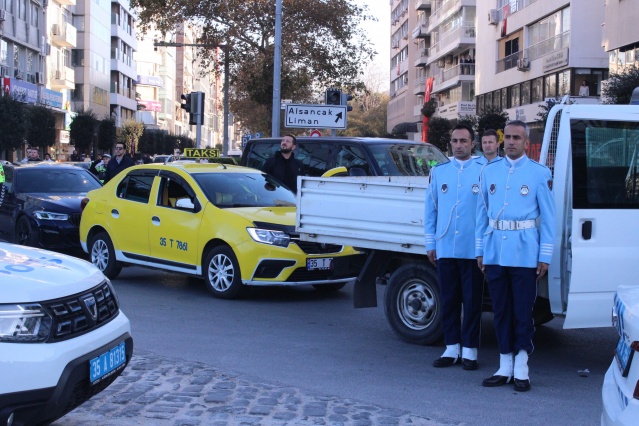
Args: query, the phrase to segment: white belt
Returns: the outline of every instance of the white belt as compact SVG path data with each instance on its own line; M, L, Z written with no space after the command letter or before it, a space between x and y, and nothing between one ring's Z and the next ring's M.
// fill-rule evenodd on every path
M509 220L503 220L497 221L490 219L490 226L495 229L500 230L519 230L535 228L536 226L536 219L528 220L517 221Z

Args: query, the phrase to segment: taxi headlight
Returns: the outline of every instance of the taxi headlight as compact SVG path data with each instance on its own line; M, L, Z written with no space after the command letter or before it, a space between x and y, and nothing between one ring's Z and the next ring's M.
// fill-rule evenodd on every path
M37 304L6 304L0 306L0 342L29 343L41 342L46 341L49 336L52 322L52 318L45 312L41 305Z
M39 211L34 213L34 215L37 219L44 220L68 220L69 216L68 214L64 214L44 211Z
M248 232L254 241L260 243L284 247L288 247L290 240L290 236L286 233L282 231L264 229L254 228L247 228Z

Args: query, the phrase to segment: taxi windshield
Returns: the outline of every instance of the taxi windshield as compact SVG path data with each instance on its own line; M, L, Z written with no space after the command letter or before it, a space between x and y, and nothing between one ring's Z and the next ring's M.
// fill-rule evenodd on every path
M257 173L196 173L192 175L210 202L220 208L253 207L274 207L278 206L295 207L295 194L267 174Z

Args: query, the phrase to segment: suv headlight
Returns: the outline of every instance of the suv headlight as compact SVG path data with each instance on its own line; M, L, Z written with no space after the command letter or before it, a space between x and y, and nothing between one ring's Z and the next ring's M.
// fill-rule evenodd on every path
M52 319L39 304L6 304L0 306L0 342L31 343L46 341L49 337Z
M34 213L34 215L37 219L44 220L68 220L69 216L68 214L64 214L44 211L39 211Z
M288 247L290 240L290 236L286 233L282 231L264 229L254 228L247 228L248 232L254 241L260 243L284 247Z

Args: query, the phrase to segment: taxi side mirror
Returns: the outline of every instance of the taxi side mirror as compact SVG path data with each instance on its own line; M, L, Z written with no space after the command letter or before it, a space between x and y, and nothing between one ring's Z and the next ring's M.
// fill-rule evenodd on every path
M175 206L177 208L190 210L194 210L195 206L193 202L188 198L182 198L178 200L177 199Z

